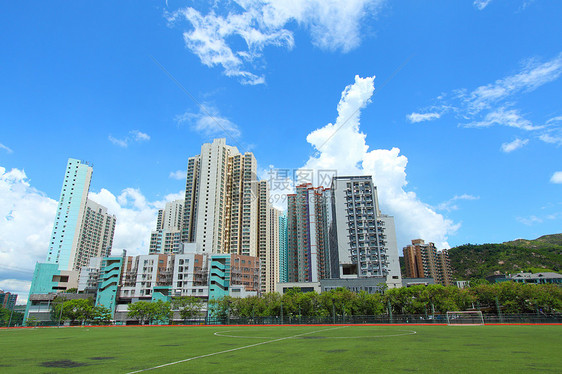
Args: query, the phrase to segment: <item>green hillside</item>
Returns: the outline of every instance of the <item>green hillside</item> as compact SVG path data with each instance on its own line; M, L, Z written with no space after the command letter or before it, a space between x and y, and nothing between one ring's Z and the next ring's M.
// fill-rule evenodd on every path
M551 271L560 272L562 268L562 234L555 234L543 236L534 240L519 239L501 244L462 245L449 250L449 254L454 279L470 279L474 278L481 279L491 275L524 271L538 272L543 271Z

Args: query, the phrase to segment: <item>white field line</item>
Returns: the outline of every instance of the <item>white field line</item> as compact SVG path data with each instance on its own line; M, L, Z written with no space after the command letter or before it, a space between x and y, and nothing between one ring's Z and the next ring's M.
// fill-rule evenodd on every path
M372 338L395 337L409 335L413 335L417 333L416 331L412 330L396 330L403 333L398 334L378 335L353 336L344 336L326 337L326 339L351 339ZM264 336L260 337L254 336L232 335L226 333L237 330L228 330L221 332L215 332L214 334L215 336L237 338L260 339L275 339L275 337L268 337ZM298 338L296 335L290 338ZM350 325L346 327L351 327Z
M212 353L189 358L148 368L130 372L126 374L133 374L142 372L161 368L189 361L212 356L236 351L249 348L276 342L294 338L302 336L321 332L331 330L344 328L349 326L337 326L339 327L334 327L315 331L303 333L291 336L285 337L257 343L249 345L226 350Z

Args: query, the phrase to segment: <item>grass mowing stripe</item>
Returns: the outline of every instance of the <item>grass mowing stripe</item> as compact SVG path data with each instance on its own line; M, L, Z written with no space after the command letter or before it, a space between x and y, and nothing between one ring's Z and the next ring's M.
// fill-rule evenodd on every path
M244 346L222 351L212 353L189 358L169 363L156 366L127 373L128 374L133 374L161 368L185 362L191 361L196 359L209 357L221 354L227 353L244 349L276 342L294 338L315 333L332 330L344 328L349 326L340 326L336 327L303 333L287 337L280 338L267 341Z

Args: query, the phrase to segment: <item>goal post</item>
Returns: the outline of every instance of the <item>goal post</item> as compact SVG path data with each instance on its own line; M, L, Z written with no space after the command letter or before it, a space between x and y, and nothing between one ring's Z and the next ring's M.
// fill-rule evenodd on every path
M447 325L452 326L477 326L484 325L484 321L483 316L481 311L449 311L446 313L447 319Z

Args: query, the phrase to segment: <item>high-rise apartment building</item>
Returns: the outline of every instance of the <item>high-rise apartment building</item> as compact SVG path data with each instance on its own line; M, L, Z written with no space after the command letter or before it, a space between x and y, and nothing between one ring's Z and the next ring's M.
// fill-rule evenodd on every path
M114 216L108 214L106 208L88 199L89 190L93 168L86 163L70 158L67 165L60 197L57 209L47 257L47 263L57 264L59 270L77 270L86 265L91 257L108 255L111 249L116 221Z
M283 212L279 217L278 223L279 233L279 282L288 282L288 242L287 219L287 215Z
M199 250L206 253L235 253L256 256L258 251L258 241L257 222L258 218L257 183L256 171L257 163L252 153L248 152L241 154L236 147L226 145L225 139L216 139L211 143L206 143L201 146L201 155L189 158L186 186L182 240L186 242L196 242Z
M382 214L379 208L377 189L373 184L371 176L340 176L332 178L332 215L330 225L330 250L332 278L386 277L387 286L392 288L401 286L401 278L395 230L393 217Z
M406 276L410 278L433 278L435 282L444 285L452 285L452 275L447 250L438 251L433 242L426 243L421 239L413 239L412 244L403 248L404 259L405 261Z
M328 242L327 210L329 201L329 190L322 187L314 188L311 183L296 186L296 194L287 195L288 202L287 221L287 282L317 282L322 279L330 276Z
M105 257L109 256L111 251L115 229L116 217L107 213L107 208L93 201L88 199L86 205L86 210L84 214L76 257L74 269L78 269L88 265L90 257Z
M177 200L166 203L165 208L158 211L156 230L151 232L151 237L149 251L150 254L163 253L179 253L181 242L184 213L183 215L184 204L184 200Z

